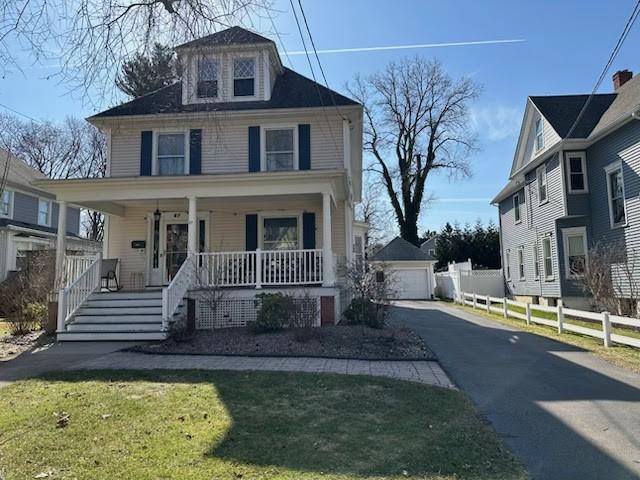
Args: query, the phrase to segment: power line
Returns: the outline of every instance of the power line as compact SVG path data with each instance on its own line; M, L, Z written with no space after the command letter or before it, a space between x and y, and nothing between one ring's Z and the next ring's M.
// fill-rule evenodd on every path
M278 39L281 47L289 63L289 67L293 69L293 63L285 46L278 29L276 27L273 18L269 9L267 9L267 14L270 20L271 24Z
M38 120L28 115L14 109L8 106L1 103L0 102L0 107L4 108L14 113L30 120L37 123L42 123Z
M607 62L594 87L567 134L565 138L570 138L572 134L588 107L590 103L606 76L609 69L619 52L627 37L637 18L640 13L640 0L638 0L616 44L611 53Z

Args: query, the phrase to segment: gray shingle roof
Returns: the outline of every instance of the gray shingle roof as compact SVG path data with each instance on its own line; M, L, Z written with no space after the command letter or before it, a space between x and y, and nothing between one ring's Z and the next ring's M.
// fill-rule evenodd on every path
M637 108L640 103L640 75L636 75L616 91L616 97L607 110L602 116L592 132L594 135L598 133L608 125L617 120L623 115Z
M372 256L370 260L375 261L435 261L436 259L416 246L401 237L396 237L374 255Z
M176 47L176 49L200 47L215 46L241 45L250 44L274 43L272 40L238 26L234 26L224 30L210 35L187 42Z
M285 67L284 73L278 76L275 82L270 101L217 102L182 105L182 84L179 82L128 102L96 114L91 118L168 113L180 113L253 110L287 108L298 108L332 106L334 103L339 106L359 105L356 101L327 88Z

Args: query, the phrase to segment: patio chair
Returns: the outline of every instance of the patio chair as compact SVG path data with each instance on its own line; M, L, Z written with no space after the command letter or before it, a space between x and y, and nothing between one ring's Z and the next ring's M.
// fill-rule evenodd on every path
M117 272L117 268L119 259L102 259L100 272L101 280L101 289L105 287L108 291L119 291L121 288L118 281ZM115 290L111 286L111 281L115 282Z

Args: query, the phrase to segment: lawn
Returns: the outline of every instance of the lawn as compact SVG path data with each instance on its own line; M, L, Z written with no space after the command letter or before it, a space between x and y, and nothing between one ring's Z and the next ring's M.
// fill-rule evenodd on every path
M527 479L522 468L478 415L467 398L460 392L401 381L363 377L305 374L299 373L167 371L104 371L100 372L66 372L17 383L4 388L0 400L0 478L17 479L47 478L198 479L325 479L329 480L374 479ZM66 427L60 417L62 411L70 416Z
M481 308L475 309L469 306L463 306L452 303L450 304L457 307L521 330L540 335L585 349L618 366L640 373L640 349L615 343L609 348L604 347L601 339L566 331L561 334L558 333L556 328L539 324L527 325L525 321L511 317L505 319L502 314L488 313ZM565 316L565 323L570 323L598 330L602 329L601 324L589 322ZM639 332L632 330L613 327L612 332L636 338L640 337ZM556 314L552 312L543 312L532 310L532 315L556 321ZM524 313L524 308L510 305L508 309L520 313Z

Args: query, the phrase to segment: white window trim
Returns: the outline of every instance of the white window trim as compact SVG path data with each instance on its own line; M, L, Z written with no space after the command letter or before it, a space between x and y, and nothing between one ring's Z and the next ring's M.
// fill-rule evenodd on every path
M8 195L9 204L8 213L6 214L2 214L4 213L0 212L0 218L13 218L14 200L14 192L10 190L5 189L4 191L9 194Z
M264 250L264 219L287 218L297 218L297 226L298 246L296 250L301 250L304 244L302 222L302 212L298 211L275 211L271 212L263 212L258 214L258 244L260 249ZM316 237L316 248L318 248L317 241Z
M237 54L230 57L228 72L229 82L229 97L231 101L247 101L259 99L258 88L259 62L259 54ZM236 59L254 59L254 96L235 96L234 82L235 78L234 73L234 64Z
M518 263L518 276L520 281L526 281L526 272L525 263L524 248L525 247L522 246L518 247L517 255Z
M564 253L565 275L565 279L575 279L584 277L581 275L571 274L570 270L568 250L568 240L569 236L582 235L585 255L585 268L587 268L589 255L588 257L587 238L586 227L574 227L562 229Z
M38 225L50 227L52 223L53 209L52 201L49 199L38 197L37 216L36 221ZM48 204L48 208L47 223L40 223L40 205L41 201Z
M555 277L553 270L553 246L552 237L550 234L542 238L542 268L544 276L545 281L554 281ZM550 276L546 269L546 260L544 250L544 241L549 241L549 249L550 253L551 265L552 270Z
M162 134L183 134L185 143L184 164L184 175L189 175L189 167L190 163L189 150L189 129L184 129L169 128L165 129L157 129L153 130L152 162L152 176L158 176L158 161L157 157L158 151L158 137Z
M505 252L505 276L508 281L512 280L511 279L510 258L510 251L508 248Z
M534 129L534 148L535 154L545 149L544 126L544 118L541 116L534 120L533 131ZM537 142L538 135L536 129L536 125L539 119L540 123L540 135L542 139L540 148L538 147Z
M549 196L548 179L546 167L546 164L542 164L542 165L536 168L536 182L538 202L539 205L543 205L549 202ZM543 175L546 195L546 197L544 200L540 201L540 195L541 179Z
M518 193L514 194L512 199L514 212L514 224L518 224L522 223L522 210L521 208L522 204L520 200L520 195L521 194ZM516 199L518 199L518 207L516 210ZM518 212L517 216L516 212Z
M262 125L260 131L261 135L260 142L261 150L260 163L261 161L260 171L267 172L266 132L268 130L274 130L293 129L293 167L292 171L296 171L299 170L299 154L298 124L268 124L266 125Z
M623 228L628 225L628 214L626 206L626 197L624 177L624 171L622 167L622 160L617 160L604 167L606 178L605 177L607 188L607 200L609 213L610 227L612 229ZM611 188L609 178L610 174L617 170L620 170L622 181L622 197L625 216L625 222L616 225L613 220L613 211L611 195Z
M222 84L222 60L220 55L206 54L208 55L195 55L192 68L194 81L193 89L193 97L198 101L203 103L217 101L221 100ZM199 69L199 60L204 59L217 62L217 95L212 97L198 97Z
M568 152L565 156L565 165L567 173L567 178L568 192L572 194L581 193L588 193L588 181L587 177L586 154L583 152ZM581 158L583 180L584 188L582 189L573 189L571 185L571 176L570 159L573 158Z
M539 249L539 247L537 242L535 242L533 246L533 250L534 254L533 256L534 264L534 278L535 280L539 280L540 276L540 266L539 259L540 259L538 247Z

